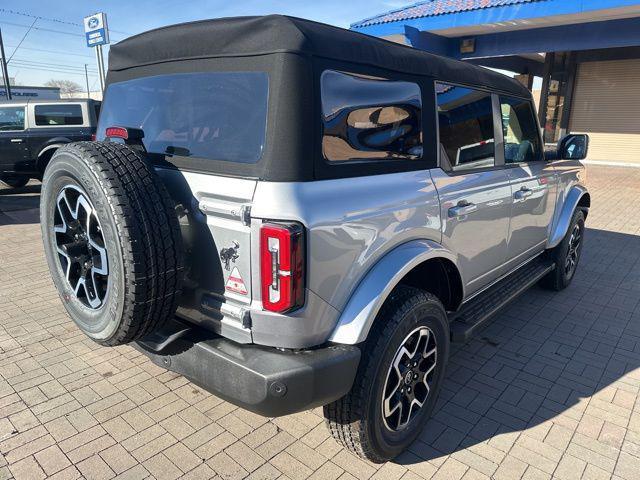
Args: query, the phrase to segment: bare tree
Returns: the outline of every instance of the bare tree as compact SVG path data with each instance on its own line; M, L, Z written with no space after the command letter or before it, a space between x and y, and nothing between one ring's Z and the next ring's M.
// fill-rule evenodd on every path
M82 91L82 87L77 83L73 81L64 79L60 80L53 79L48 81L43 85L49 87L54 87L59 88L62 95L66 95L76 93Z

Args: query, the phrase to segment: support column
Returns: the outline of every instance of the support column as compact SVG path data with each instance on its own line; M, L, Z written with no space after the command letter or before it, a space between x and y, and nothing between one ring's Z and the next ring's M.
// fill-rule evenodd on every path
M549 52L545 54L544 72L543 70L541 93L539 109L538 113L540 124L544 130L546 122L546 113L548 102L548 93L554 59L554 52Z
M569 133L569 126L573 96L577 74L577 56L576 52L570 52L567 62L567 71L566 88L564 97L564 101L560 126L560 135L561 137Z

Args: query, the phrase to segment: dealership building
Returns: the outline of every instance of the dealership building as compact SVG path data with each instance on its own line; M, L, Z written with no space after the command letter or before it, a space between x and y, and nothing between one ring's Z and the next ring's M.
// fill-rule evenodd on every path
M430 52L493 68L510 71L530 88L540 88L539 115L546 143L553 143L566 133L588 133L591 139L589 161L640 164L640 1L618 0L428 0L365 19L352 25L353 30L399 42Z

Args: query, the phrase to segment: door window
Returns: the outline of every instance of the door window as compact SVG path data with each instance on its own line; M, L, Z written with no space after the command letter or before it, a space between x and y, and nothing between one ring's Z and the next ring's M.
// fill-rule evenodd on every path
M540 160L542 159L542 152L537 125L531 103L527 100L510 97L500 96L501 113L504 139L505 163L522 163Z
M81 125L83 124L81 105L77 104L44 104L44 105L35 105L35 122L37 126L58 126Z
M490 93L459 86L437 83L436 90L438 109L440 149L440 166L446 171L461 171L487 168L495 166L495 142L492 101Z
M2 107L0 110L0 131L9 131L24 130L25 126L25 111L24 107Z
M422 132L422 101L420 87L416 83L363 76L328 70L321 75L321 89L323 120L323 135L322 146L325 159L332 162L355 160L416 160L422 158L423 141Z

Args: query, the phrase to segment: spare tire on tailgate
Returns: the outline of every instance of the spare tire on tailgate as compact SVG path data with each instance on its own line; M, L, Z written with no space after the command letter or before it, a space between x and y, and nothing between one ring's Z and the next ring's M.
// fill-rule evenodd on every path
M183 250L180 230L173 202L161 180L143 156L126 145L106 142L79 142L62 147L55 153L44 174L40 209L41 225L47 262L55 285L70 316L84 333L100 344L112 346L131 342L158 328L175 313L180 295L183 265Z

